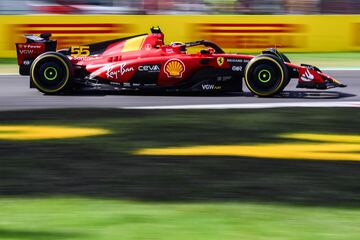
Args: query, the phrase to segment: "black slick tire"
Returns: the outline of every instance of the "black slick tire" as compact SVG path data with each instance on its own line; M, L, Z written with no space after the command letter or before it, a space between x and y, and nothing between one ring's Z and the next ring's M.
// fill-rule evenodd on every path
M68 58L60 53L54 52L46 52L35 59L31 66L30 73L32 83L31 84L35 87L41 92L47 94L58 94L70 89L71 85L71 79L72 73L71 68L71 64Z

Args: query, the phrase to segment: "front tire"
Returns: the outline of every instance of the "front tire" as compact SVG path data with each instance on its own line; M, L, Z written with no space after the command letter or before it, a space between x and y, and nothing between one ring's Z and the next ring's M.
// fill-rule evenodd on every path
M245 82L249 90L253 93L259 96L264 97L270 97L282 91L288 83L289 77L288 70L283 61L276 57L272 55L267 54L263 54L256 57L251 60L247 65L245 71Z
M31 76L31 80L34 86L41 92L47 94L57 94L65 91L70 88L71 84L71 66L70 62L67 57L59 53L53 52L47 52L37 57L32 64L30 72Z

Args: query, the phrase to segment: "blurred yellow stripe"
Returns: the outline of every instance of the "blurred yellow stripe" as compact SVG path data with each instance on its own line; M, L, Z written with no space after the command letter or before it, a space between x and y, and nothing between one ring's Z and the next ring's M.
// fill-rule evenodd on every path
M95 128L87 128L71 127L49 126L37 126L17 125L13 126L9 125L10 126L0 126L0 140L37 140L54 139L75 138L92 136L108 134L111 132L105 129Z
M325 141L321 143L291 143L269 144L245 145L213 145L185 147L156 148L140 149L133 154L140 155L174 156L228 156L245 157L264 158L287 159L320 160L354 161L360 161L360 136L356 135L338 135L316 134L308 134L303 133L299 134L290 134L282 135L289 138L307 140Z
M286 134L280 135L281 137L294 139L305 140L320 141L325 142L329 142L348 143L360 143L360 136L358 135L346 135L326 134L320 134L300 133L293 133L291 134Z

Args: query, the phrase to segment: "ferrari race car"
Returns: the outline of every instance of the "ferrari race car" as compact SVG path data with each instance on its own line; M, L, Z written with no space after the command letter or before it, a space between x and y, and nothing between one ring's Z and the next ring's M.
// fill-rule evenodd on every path
M303 64L299 66L291 63L287 57L275 49L267 49L257 56L225 53L217 44L206 40L185 43L173 42L167 46L164 42L164 35L159 28L151 28L151 34L144 34L81 46L72 46L68 49L56 50L57 42L51 39L51 33L44 33L39 36L35 35L25 35L27 43L16 43L20 75L30 75L30 86L36 88L41 92L47 94L57 94L75 91L85 91L100 90L104 91L139 90L186 92L241 92L243 79L249 90L256 95L264 97L274 96L283 90L292 78L298 78L297 88L327 89L334 87L346 87L333 78L322 72L315 66ZM196 47L197 52L192 54L188 53L188 48Z

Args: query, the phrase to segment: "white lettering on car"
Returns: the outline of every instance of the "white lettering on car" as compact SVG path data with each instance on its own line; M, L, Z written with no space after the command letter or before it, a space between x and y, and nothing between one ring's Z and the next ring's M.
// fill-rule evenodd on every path
M114 66L112 66L108 67L107 72L106 74L107 78L112 79L119 79L119 73L122 77L125 73L134 71L134 68L132 67L126 67L126 63L122 63L121 62L120 67L118 70L114 70Z
M202 84L202 89L205 90L221 90L221 86L214 85L212 84Z
M242 71L242 66L232 66L232 71L237 71L238 72Z
M24 44L26 45L21 45L20 48L28 48L39 49L42 47L39 45L33 45L27 44L29 45Z
M34 53L34 50L19 50L19 53L22 54L29 54L29 55Z
M160 72L160 67L157 65L141 65L143 66L139 66L138 69L139 71L144 72Z

